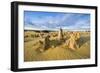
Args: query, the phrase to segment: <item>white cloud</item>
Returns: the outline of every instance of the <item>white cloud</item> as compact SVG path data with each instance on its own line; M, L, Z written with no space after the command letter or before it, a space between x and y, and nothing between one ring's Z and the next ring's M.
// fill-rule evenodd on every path
M39 18L35 20L34 19L32 20L31 18L32 23L36 25L30 26L30 24L25 25L25 30L26 28L29 29L27 28L32 29L32 28L35 29L46 29L44 30L49 29L56 29L60 28L60 26L64 29L77 29L86 28L86 29L90 28L90 26L89 17L88 20L80 18L77 18L81 16L80 14L78 15L70 13L72 14L67 13L69 14L64 14L58 15L54 17L55 16L45 16L41 18Z

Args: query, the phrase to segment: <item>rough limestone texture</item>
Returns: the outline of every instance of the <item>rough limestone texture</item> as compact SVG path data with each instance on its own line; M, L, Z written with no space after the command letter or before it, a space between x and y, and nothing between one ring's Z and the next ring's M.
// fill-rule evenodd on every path
M80 37L79 33L78 32L76 33L72 32L70 35L70 37L66 42L67 45L69 49L75 50L79 47L77 43L77 41Z
M43 49L46 50L49 48L49 42L50 44L49 35L46 35L44 38L43 45Z
M63 40L63 32L61 28L60 28L58 32L58 40L61 41Z

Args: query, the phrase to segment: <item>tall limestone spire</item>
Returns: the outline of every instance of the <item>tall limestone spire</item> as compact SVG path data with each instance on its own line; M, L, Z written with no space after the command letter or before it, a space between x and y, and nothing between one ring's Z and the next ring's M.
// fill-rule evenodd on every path
M58 32L58 40L61 40L59 41L63 40L63 31L61 27Z

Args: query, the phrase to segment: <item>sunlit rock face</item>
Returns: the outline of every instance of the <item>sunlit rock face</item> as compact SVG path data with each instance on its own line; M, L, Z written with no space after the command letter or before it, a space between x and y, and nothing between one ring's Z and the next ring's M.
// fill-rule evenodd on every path
M61 40L59 41L63 40L63 30L60 28L58 32L58 40Z

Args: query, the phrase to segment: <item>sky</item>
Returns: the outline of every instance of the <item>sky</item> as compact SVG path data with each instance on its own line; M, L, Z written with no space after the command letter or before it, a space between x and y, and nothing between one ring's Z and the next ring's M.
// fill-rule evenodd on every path
M60 28L67 30L90 30L90 14L76 13L69 13L65 12L67 13L55 12L44 12L30 11L24 11L24 28L28 30L58 30Z

